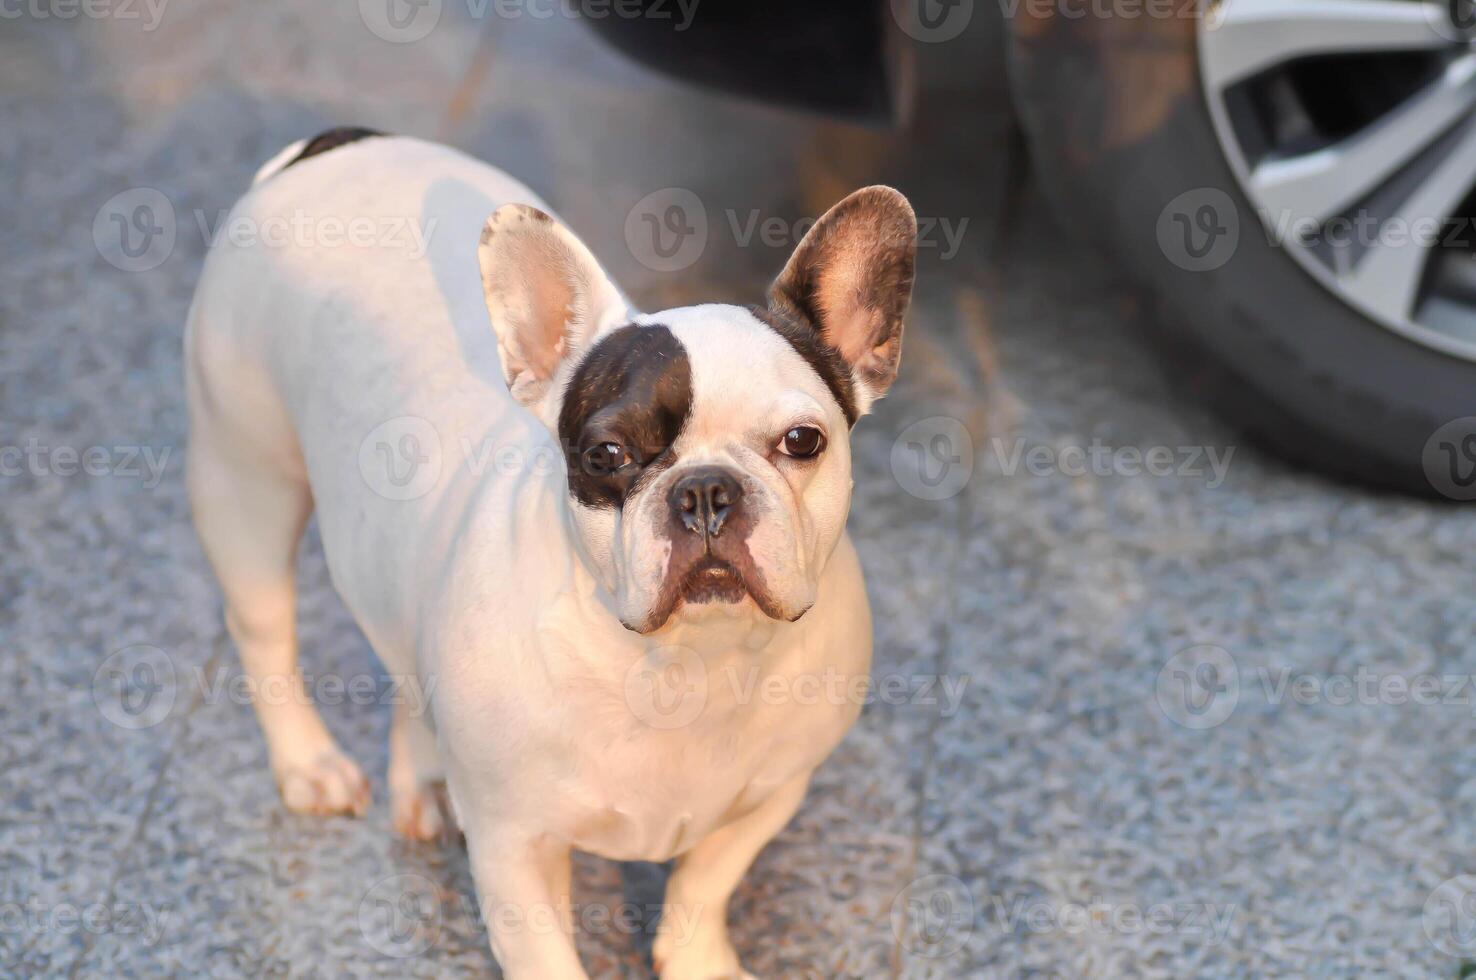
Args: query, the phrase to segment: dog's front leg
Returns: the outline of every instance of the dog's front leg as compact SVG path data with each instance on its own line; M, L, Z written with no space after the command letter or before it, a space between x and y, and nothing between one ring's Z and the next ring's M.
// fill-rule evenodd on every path
M570 894L571 847L544 835L531 835L511 828L467 826L467 844L482 916L488 930L492 950L507 980L588 980L574 945Z
M727 933L728 899L760 851L787 824L803 800L811 774L806 773L780 786L755 809L709 834L679 859L669 883L652 957L661 980L738 980L752 976L743 970Z

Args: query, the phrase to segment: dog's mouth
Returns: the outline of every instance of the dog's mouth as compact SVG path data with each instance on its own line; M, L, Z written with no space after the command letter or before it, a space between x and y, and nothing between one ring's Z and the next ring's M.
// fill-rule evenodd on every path
M745 552L732 559L705 552L693 560L684 570L675 571L668 579L655 606L644 621L638 623L624 622L627 628L646 635L661 628L685 605L702 606L735 605L750 599L760 612L771 619L789 621L797 619L804 612L792 613L785 610L765 586L763 577Z
M682 600L691 603L737 603L751 593L741 573L731 562L709 554L695 562L683 577L678 592Z

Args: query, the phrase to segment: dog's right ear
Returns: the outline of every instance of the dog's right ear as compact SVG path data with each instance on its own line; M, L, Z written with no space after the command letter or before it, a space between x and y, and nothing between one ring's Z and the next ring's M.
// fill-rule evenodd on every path
M530 407L542 399L563 362L584 349L601 330L629 320L628 304L584 245L573 234L544 212L524 204L507 204L490 216L482 233L478 254L488 312L498 340L499 354L510 390L518 402Z

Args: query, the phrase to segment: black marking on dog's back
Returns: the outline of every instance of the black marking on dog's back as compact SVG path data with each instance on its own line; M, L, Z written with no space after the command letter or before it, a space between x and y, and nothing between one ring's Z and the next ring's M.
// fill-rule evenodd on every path
M854 385L850 368L837 350L825 343L818 329L803 318L774 308L754 305L749 308L756 318L780 335L807 362L826 385L841 408L849 425L854 426L859 416L854 393Z
M338 127L319 134L308 141L299 153L283 166L284 169L311 157L319 155L342 146L368 138L386 135L378 130L361 127Z
M569 383L559 417L558 432L567 457L570 493L585 506L619 507L634 490L674 462L669 450L690 415L692 399L691 367L685 348L665 325L630 325L618 328L599 341L579 365ZM612 475L593 474L583 464L583 450L603 441L618 442L636 455L636 463Z

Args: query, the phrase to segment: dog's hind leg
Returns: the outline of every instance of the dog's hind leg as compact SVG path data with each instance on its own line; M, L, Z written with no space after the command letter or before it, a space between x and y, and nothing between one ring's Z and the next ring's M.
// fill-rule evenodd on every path
M370 800L369 785L358 767L340 751L305 689L299 669L295 616L295 559L299 538L313 506L295 438L284 422L271 426L273 412L261 412L258 406L235 406L252 424L222 419L219 402L202 396L201 378L191 377L191 437L186 475L196 531L224 593L226 626L238 649L281 794L289 810L316 814L364 813Z

